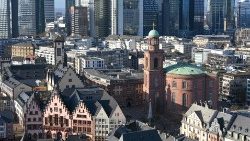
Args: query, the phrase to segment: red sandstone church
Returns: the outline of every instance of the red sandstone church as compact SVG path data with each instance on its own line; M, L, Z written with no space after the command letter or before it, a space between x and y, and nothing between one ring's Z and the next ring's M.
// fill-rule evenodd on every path
M158 112L162 112L167 110L176 111L184 111L192 105L192 103L205 103L209 104L213 108L217 108L218 92L219 83L216 75L207 73L200 68L194 65L184 63L173 65L167 68L163 68L164 54L163 50L159 49L159 33L155 30L151 30L148 35L148 50L144 54L144 83L143 88L144 92L148 95L148 99L152 104L152 110Z

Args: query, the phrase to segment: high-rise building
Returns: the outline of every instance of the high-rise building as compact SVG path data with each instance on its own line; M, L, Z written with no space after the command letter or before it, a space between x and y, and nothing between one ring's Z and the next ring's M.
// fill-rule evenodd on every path
M158 24L158 19L159 7L158 3L159 5L159 0L143 0L143 32L144 36L146 36L152 28L152 25L154 22L157 26Z
M191 36L197 34L202 34L204 27L204 16L205 18L204 11L204 0L181 0L180 3L180 32L181 36Z
M142 36L143 34L143 0L112 0L111 3L111 34L126 35L137 35Z
M225 25L227 27L224 27L226 30L235 29L235 14L236 16L235 12L236 6L235 8L236 4L235 6L235 0L225 0L224 3L224 17L226 21L224 22L226 22Z
M94 16L95 32L95 36L98 37L108 37L106 36L110 35L110 1L106 0L94 0Z
M54 16L55 18L54 12L55 14L54 0L44 0L44 10L45 14L44 12L45 16L45 20L46 24L48 22L54 22Z
M19 33L18 24L18 7L19 3L18 0L11 0L12 15L12 21L11 19L12 25L12 37L14 38L18 37Z
M95 27L94 12L94 0L75 0L75 6L78 6L87 7L88 23L88 34L93 37L95 36Z
M19 0L18 9L18 22L19 34L22 36L30 36L39 35L39 34L44 32L45 28L44 13L44 1L42 0Z
M163 9L162 20L163 24L161 25L164 25L162 29L163 31L163 35L178 35L179 28L180 12L180 1L178 0L163 0L163 6L162 11Z
M36 16L35 14L36 20L36 35L38 35L44 33L45 29L45 11L44 2L46 1L42 0L34 0L36 1L35 6L36 4Z
M211 0L210 3L210 8L211 24L211 32L214 33L222 33L224 30L224 1L220 0Z
M238 28L242 27L249 28L250 26L250 1L248 0L244 0L246 1L242 1L238 2L238 7L237 5L238 11L237 16L238 20L237 27L240 27Z
M19 32L20 36L24 36L28 35L28 36L32 35L36 35L36 1L34 0L19 0L18 9L18 20Z
M70 33L76 35L87 36L88 34L88 16L87 7L77 6L72 6L71 9L71 29L72 33Z
M123 0L112 0L111 3L111 35L117 35L118 33L118 16L119 12L122 13L124 12L120 11L120 10L124 9L122 8L123 2ZM121 5L120 7L118 6Z
M71 22L70 8L75 5L75 0L65 0L66 4L65 5L65 18L66 24L67 34L70 35L71 33L71 27L70 29L71 25L70 26Z
M6 39L11 38L12 34L11 36L11 25L12 27L11 22L11 1L9 0L0 0L0 20L1 18L0 23L0 39Z

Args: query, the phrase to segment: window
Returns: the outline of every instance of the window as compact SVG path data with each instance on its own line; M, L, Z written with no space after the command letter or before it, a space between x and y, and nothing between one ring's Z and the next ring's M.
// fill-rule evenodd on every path
M182 96L182 105L186 107L187 107L187 94L184 93Z
M36 120L36 118L33 118L34 123Z
M72 79L67 80L70 82L72 82Z
M187 82L185 81L182 82L182 87L183 89L187 89Z
M154 58L154 69L157 69L158 67L158 58Z
M57 56L61 56L61 48L57 48Z
M174 104L175 102L175 93L173 92L171 96L171 100Z
M35 111L35 114L38 115L38 111Z
M176 81L173 81L172 83L172 87L176 88L177 86L177 85Z

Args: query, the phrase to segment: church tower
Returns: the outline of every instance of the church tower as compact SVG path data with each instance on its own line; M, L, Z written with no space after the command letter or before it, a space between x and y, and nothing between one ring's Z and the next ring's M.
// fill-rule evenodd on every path
M55 63L54 65L56 65L60 63L63 64L68 62L63 62L65 61L65 57L64 44L65 40L64 42L64 37L62 36L57 36L55 40L54 41L54 49L55 49L54 53L54 57Z
M154 29L149 32L147 39L148 45L148 50L144 52L144 81L143 90L145 94L146 92L148 103L152 102L152 107L153 113L159 113L163 111L165 102L164 103L165 98L165 94L164 89L165 85L163 69L164 54L163 50L159 49L159 33L155 30Z

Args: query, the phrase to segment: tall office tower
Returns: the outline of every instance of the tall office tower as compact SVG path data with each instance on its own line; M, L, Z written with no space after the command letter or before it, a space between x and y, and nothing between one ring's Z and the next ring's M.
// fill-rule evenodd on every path
M11 17L12 19L11 18L12 26L12 37L15 38L19 36L18 30L19 32L18 25L18 4L19 4L18 0L11 0L11 5L12 13L11 11L12 15Z
M194 34L202 34L204 30L204 24L205 12L204 14L205 8L204 10L205 2L203 2L207 0L194 0L194 14L192 30L196 33Z
M220 0L211 0L210 3L210 8L211 24L211 32L215 34L220 33L222 33L224 30L224 1Z
M146 36L152 28L152 24L155 23L157 26L158 24L158 20L159 8L158 10L159 6L159 0L143 0L143 32L144 36Z
M224 30L230 30L235 29L235 0L225 0L224 3L224 25L225 23L224 27Z
M20 36L29 36L36 35L36 2L35 0L19 0L18 9L18 20L19 32Z
M11 38L12 34L11 36L11 25L12 27L11 18L11 1L9 0L0 0L0 39L6 39Z
M94 12L94 0L75 0L75 6L78 6L87 7L88 15L88 32L90 36L94 37L95 35L95 27Z
M55 12L54 0L44 0L44 10L45 14L44 12L45 17L45 21L46 23L50 22L54 22L55 16L54 14Z
M204 0L181 0L180 3L180 35L185 37L190 36L192 36L198 34L202 34L204 27L204 16L205 18L204 11Z
M87 36L88 34L88 16L87 7L76 6L72 6L71 9L71 29L72 33L70 34L76 35Z
M95 36L98 37L106 37L111 34L110 33L110 2L109 0L94 0L94 16L95 32Z
M237 27L239 28L243 27L250 28L250 0L244 0L246 1L242 1L238 2L237 10L238 8L237 17L237 22L238 20Z
M178 0L164 0L163 3L163 12L162 16L163 20L163 26L164 24L162 31L163 29L163 35L178 35L179 27L180 9L180 1Z
M36 2L36 13L35 18L36 16L36 35L38 35L44 33L45 29L45 11L44 2L46 1L42 0L35 0Z
M122 13L123 13L123 10L122 5L119 10L119 4L122 4L123 6L123 0L111 0L111 35L117 35L118 33L118 16L119 12Z
M18 9L18 22L19 34L22 36L33 36L38 35L44 32L45 28L44 11L44 1L42 0L19 0Z
M67 34L70 35L71 33L71 24L70 26L71 22L70 8L75 5L75 0L65 0L66 4L65 5L65 18L66 24Z
M134 35L143 36L143 0L124 0L123 3L123 12L118 14L118 18L122 18L123 19L118 19L118 34L123 35ZM122 26L120 26L121 24ZM122 24L123 22L123 25Z

